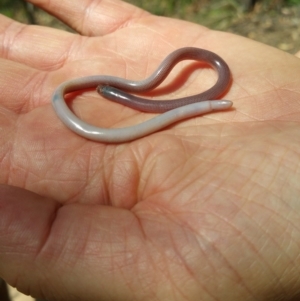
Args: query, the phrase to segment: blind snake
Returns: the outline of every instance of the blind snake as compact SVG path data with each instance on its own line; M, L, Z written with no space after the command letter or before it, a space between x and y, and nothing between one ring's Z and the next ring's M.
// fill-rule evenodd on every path
M228 66L224 60L216 54L207 50L191 47L186 47L177 50L168 55L162 62L153 74L145 80L137 81L133 81L113 76L99 75L84 77L67 81L58 86L52 97L52 102L54 109L61 120L67 127L79 135L92 140L109 143L119 143L134 140L158 131L172 124L181 120L197 116L209 112L228 109L232 106L232 102L227 100L213 100L221 97L229 88L231 81L231 74ZM106 98L116 102L144 112L161 113L162 114L140 124L123 128L114 128L110 129L97 127L87 123L78 118L69 108L65 102L64 96L68 93L76 91L96 87L99 94ZM203 92L193 96L185 97L173 100L159 101L144 99L127 93L123 91L139 93L149 91L158 86L167 76L175 65L179 62L186 59L205 62L217 71L218 75L218 79L214 86Z

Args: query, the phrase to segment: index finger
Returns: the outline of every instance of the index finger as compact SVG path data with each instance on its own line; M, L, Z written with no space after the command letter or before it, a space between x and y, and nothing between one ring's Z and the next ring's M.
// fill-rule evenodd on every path
M55 16L79 33L86 36L101 36L113 32L119 28L126 26L135 20L149 13L123 1L115 0L90 1L86 0L76 1L76 5L74 5L74 1L70 0L61 1L55 0L50 1L46 0L28 0L28 1Z

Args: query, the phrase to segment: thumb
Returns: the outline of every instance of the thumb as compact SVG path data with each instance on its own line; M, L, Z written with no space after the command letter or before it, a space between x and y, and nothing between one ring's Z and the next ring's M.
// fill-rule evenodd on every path
M142 235L138 227L139 223L130 211L106 206L79 204L69 204L61 206L55 201L16 187L0 185L0 277L23 293L44 299L67 300L108 300L113 296L115 300L132 300L132 289L126 285L133 278L135 267L132 263L120 272L119 267L124 265L129 254L140 252L141 248L137 246L137 239ZM133 240L128 238L133 234Z
M59 206L55 201L42 197L36 194L20 188L6 185L0 185L0 278L4 279L13 286L17 286L22 291L29 293L28 288L19 283L20 276L28 275L27 272L33 269L32 263L36 257L48 234L52 221Z

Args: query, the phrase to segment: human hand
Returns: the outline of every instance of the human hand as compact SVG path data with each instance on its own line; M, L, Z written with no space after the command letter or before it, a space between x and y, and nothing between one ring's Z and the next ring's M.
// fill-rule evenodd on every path
M1 61L0 160L1 164L0 185L0 276L23 292L51 300L231 300L277 300L279 295L289 299L300 289L299 272L300 231L299 226L300 153L299 149L300 93L300 59L275 49L231 34L211 31L196 24L153 16L123 2L109 0L97 1L59 1L31 0L67 23L82 35L78 35L47 28L21 25L2 16L0 20L0 45ZM230 66L234 82L226 98L234 101L234 110L207 115L182 122L156 134L126 144L108 145L85 140L67 129L56 116L50 103L51 94L60 82L73 78L96 74L109 74L131 79L143 79L153 71L168 53L185 45L204 48L219 54ZM76 96L71 107L84 119L99 126L122 127L149 119L149 115L103 100L93 90ZM157 95L161 98L173 98L199 93L199 87L204 90L216 80L216 74L208 69L198 69L196 64L189 65L181 73L182 65L175 69Z

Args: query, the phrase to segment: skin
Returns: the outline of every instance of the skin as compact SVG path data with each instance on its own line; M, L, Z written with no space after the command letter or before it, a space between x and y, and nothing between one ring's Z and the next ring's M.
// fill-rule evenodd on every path
M47 9L82 34L81 36L41 27L24 26L0 16L0 89L0 165L0 276L23 292L49 300L75 301L128 300L202 300L298 300L296 295L300 290L300 204L299 200L300 184L300 75L300 61L298 57L232 34L211 31L196 24L153 16L125 3L111 0L95 1L55 1L37 0L31 2ZM216 113L186 121L164 131L126 144L108 145L87 141L67 129L56 116L50 102L53 91L62 82L72 78L96 74L110 74L128 78L142 79L151 73L168 52L187 45L217 52L230 66L234 81L227 97L234 102L234 110ZM148 115L101 99L95 91L88 91L72 101L72 108L82 118L104 127L124 127L149 119ZM168 97L170 93L175 98L199 93L198 83L209 86L216 80L214 71L200 69L197 64L179 66L168 78L166 84L150 96Z

